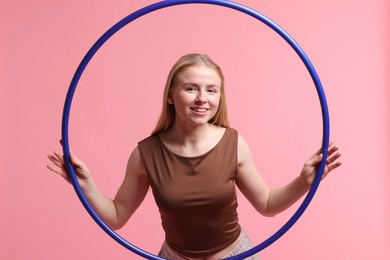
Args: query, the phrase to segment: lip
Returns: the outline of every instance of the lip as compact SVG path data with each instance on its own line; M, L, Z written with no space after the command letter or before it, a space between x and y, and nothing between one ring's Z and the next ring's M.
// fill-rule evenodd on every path
M193 107L189 108L194 112L199 113L205 113L209 111L210 110L209 108L199 107Z

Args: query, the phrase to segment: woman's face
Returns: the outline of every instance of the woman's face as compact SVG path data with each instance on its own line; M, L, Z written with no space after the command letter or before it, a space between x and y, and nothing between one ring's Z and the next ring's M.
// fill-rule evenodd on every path
M221 79L215 70L205 66L192 66L185 69L177 76L176 83L171 90L167 102L175 106L175 123L182 123L197 126L207 124L209 120L213 118L217 111L221 95Z

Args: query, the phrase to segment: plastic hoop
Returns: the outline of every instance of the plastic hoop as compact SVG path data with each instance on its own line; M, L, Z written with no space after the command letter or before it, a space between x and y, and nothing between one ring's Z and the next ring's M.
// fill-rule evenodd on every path
M329 113L325 95L321 82L317 73L309 59L301 48L290 35L274 22L260 13L248 7L231 1L223 0L166 0L145 7L133 13L121 20L100 37L96 43L92 46L83 59L77 69L73 77L66 96L63 112L62 123L62 142L65 161L74 188L81 202L90 215L103 230L121 245L142 257L149 259L164 259L143 250L131 244L114 231L98 216L89 203L81 189L79 184L73 167L70 161L70 152L68 132L70 110L73 96L80 78L82 74L89 62L99 49L109 38L126 25L135 20L147 14L160 9L177 5L190 4L208 4L222 6L236 10L251 16L267 25L277 33L293 48L305 65L312 78L315 85L321 106L323 126L322 149L322 154L327 155L330 131ZM317 173L311 188L300 206L290 219L275 233L263 242L249 250L240 254L226 259L235 260L242 259L250 256L262 250L272 244L289 230L296 222L304 212L310 203L320 183L326 163L326 155L322 160L318 166Z

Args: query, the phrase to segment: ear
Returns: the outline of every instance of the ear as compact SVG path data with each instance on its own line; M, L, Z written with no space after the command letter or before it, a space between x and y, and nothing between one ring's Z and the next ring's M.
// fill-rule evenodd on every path
M167 102L172 105L174 104L174 101L172 97L170 96L168 96Z

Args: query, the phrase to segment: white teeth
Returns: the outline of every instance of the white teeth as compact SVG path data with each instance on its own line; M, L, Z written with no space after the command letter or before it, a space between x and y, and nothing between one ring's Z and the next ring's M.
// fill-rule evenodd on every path
M193 108L194 111L199 112L205 112L208 110L206 109L201 109Z

